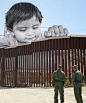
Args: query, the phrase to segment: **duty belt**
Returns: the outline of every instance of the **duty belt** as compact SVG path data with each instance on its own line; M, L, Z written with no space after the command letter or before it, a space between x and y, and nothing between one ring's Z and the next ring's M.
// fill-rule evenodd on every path
M57 82L62 82L64 81L54 80Z
M81 83L81 81L79 81L75 80L74 83Z
M64 81L54 80L55 84L56 82L60 82L64 83Z

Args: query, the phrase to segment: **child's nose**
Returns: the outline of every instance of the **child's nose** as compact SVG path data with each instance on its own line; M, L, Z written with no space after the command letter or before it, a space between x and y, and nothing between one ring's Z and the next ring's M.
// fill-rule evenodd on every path
M35 35L33 30L31 29L29 29L26 34L28 36Z
M34 38L35 36L35 34L33 30L32 29L28 29L30 30L27 30L26 37L29 38Z
M34 33L32 29L28 29L27 31L27 35L30 35Z

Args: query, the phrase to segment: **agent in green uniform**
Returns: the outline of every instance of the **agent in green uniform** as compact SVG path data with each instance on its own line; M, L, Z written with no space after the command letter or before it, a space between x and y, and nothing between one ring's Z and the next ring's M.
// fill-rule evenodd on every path
M64 103L64 83L66 80L67 79L64 72L63 73L62 68L60 64L58 67L58 70L54 71L52 75L52 79L54 82L55 87L54 92L55 92L54 97L54 103L58 103L58 89L60 93L60 97L61 103Z
M83 74L78 70L78 66L76 65L74 65L73 68L74 71L72 76L72 80L74 84L74 92L75 98L77 102L78 103L83 103L82 96L82 80L83 82L85 78Z

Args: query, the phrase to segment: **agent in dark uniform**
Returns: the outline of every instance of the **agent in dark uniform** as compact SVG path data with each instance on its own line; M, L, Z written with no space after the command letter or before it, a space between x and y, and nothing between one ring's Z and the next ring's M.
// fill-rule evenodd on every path
M78 70L78 66L76 65L74 65L73 68L74 71L72 76L72 80L74 84L74 92L75 98L77 102L78 103L83 103L82 96L82 80L83 82L85 78L83 74Z
M52 79L54 82L55 87L54 92L55 92L54 97L54 103L58 103L58 89L60 93L60 97L61 103L64 103L64 83L66 80L67 79L64 72L63 73L62 68L60 64L58 67L58 70L54 71L52 75Z

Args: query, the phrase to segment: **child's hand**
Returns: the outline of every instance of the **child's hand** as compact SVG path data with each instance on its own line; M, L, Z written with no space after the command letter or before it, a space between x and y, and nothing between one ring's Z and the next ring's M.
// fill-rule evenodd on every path
M18 45L17 41L14 37L14 36L10 34L5 36L1 39L1 44L4 46L14 46Z
M67 36L68 32L68 31L65 27L64 29L62 25L56 26L58 25L53 25L53 26L48 28L48 29L49 30L44 32L44 37L47 38L52 37L63 36Z

